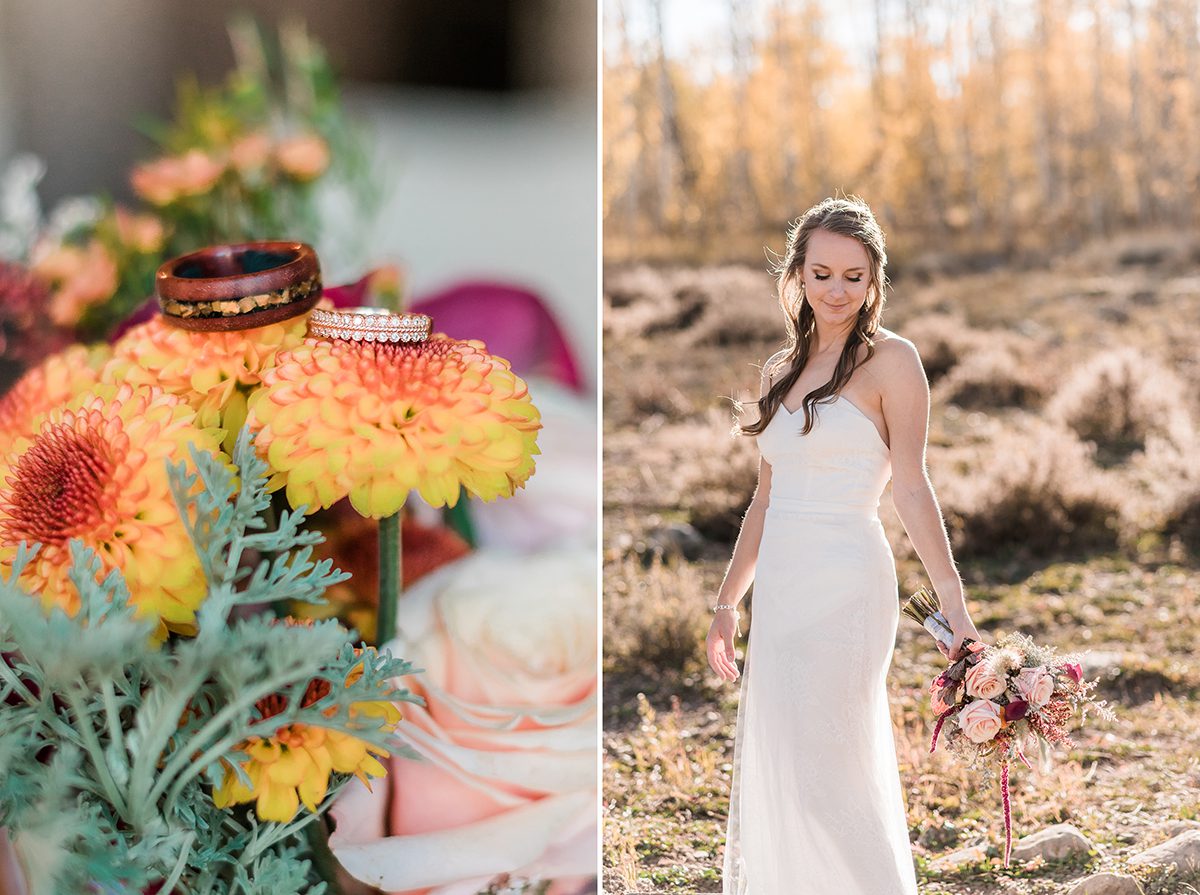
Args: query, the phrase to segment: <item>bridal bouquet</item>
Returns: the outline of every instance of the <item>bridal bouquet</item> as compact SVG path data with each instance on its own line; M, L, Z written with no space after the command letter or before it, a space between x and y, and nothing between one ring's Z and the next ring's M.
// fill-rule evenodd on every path
M1055 648L1036 644L1028 635L1011 633L988 646L969 639L963 643L967 652L933 680L930 687L930 700L936 719L929 752L933 752L945 725L951 725L944 739L949 750L968 762L968 767L990 769L999 764L1005 826L1005 868L1009 866L1011 847L1011 815L1009 795L1009 764L1018 759L1030 768L1024 749L1036 743L1045 759L1054 744L1073 745L1067 728L1077 710L1083 723L1089 709L1110 721L1114 716L1105 701L1094 698L1098 680L1084 682L1079 653L1059 654ZM936 597L922 587L904 606L902 612L942 640L949 629Z

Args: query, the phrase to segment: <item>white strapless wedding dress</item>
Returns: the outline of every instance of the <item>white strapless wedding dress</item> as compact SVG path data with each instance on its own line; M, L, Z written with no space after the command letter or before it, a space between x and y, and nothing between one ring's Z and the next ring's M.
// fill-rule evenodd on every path
M894 559L876 510L891 471L889 452L873 422L844 397L829 404L816 405L814 429L802 437L803 410L791 414L782 405L757 441L761 454L771 465L771 488L753 586L752 625L742 678L734 754L733 786L724 867L724 895L918 895L886 687L900 614Z

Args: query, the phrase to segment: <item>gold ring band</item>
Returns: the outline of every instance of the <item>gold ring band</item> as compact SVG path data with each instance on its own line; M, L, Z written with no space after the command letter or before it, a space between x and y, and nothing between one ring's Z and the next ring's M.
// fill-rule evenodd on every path
M309 334L330 339L387 343L412 343L427 340L432 328L432 317L422 314L394 313L382 308L367 307L331 310L315 309L309 315Z

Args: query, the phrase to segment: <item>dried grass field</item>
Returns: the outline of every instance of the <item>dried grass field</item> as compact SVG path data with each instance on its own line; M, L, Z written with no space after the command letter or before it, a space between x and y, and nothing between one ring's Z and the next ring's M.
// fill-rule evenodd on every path
M924 689L943 664L927 633L902 617L889 683L899 760L921 893L1069 893L1078 880L1100 870L1131 872L1149 895L1200 892L1196 874L1126 867L1129 857L1188 827L1200 827L1200 599L1200 239L1151 236L1094 244L1044 266L950 273L916 267L896 271L883 324L917 344L934 392L928 463L967 589L969 610L986 640L1016 629L1066 650L1088 649L1087 677L1099 677L1117 721L1088 721L1047 772L1019 767L1012 773L1014 839L1054 823L1071 822L1095 845L1089 853L1065 862L1016 862L1002 869L1003 823L998 783L981 786L940 750L930 756L931 715ZM730 396L748 396L758 387L757 367L783 342L782 320L769 276L760 268L625 269L607 270L604 307L605 893L718 892L737 685L721 685L706 666L702 646L711 604L756 480L757 454L752 440L733 438ZM886 493L881 511L899 566L902 597L925 581ZM934 869L936 858L975 844L987 847L982 859L948 872Z

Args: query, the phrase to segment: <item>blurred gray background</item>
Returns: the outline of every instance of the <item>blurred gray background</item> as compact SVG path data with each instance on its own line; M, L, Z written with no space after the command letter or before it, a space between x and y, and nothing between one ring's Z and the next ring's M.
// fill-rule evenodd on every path
M154 154L153 145L133 127L141 116L168 117L178 77L193 72L202 84L218 83L234 64L225 25L235 12L247 12L267 26L289 17L303 19L340 72L347 107L367 128L386 201L366 237L321 258L328 283L349 281L382 261L402 264L414 293L422 294L464 278L492 278L541 293L566 327L591 386L597 381L597 14L594 0L345 0L337 3L216 0L203 4L173 0L0 0L0 168L19 152L33 152L49 166L39 192L45 209L72 195L97 192L132 201L126 175L134 163ZM330 230L349 230L356 210L329 203Z

